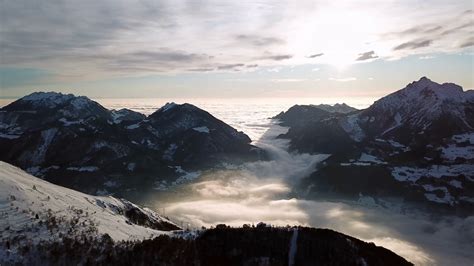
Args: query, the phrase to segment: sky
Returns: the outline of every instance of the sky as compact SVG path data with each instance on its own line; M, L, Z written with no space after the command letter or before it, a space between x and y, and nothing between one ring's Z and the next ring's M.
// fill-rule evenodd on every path
M0 0L0 97L18 97L36 91L59 91L94 97L188 97L242 98L251 97L332 97L381 96L404 87L408 83L425 75L436 82L454 82L468 89L474 88L474 1L408 0L388 1L362 0L358 1L336 0L293 1L161 0L46 1Z

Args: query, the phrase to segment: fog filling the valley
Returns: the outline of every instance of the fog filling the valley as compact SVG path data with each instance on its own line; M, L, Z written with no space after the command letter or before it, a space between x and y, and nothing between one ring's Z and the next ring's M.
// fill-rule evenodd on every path
M375 205L371 199L366 197L357 202L340 202L303 199L294 195L291 188L302 178L313 172L318 162L324 160L329 155L291 154L287 152L287 141L275 138L288 129L275 125L269 118L290 105L269 105L214 103L203 102L197 105L238 129L245 132L254 140L254 144L268 151L273 160L250 163L237 167L229 166L227 170L220 170L203 172L197 181L173 188L166 192L157 192L144 202L185 227L196 228L203 226L210 227L220 223L235 226L246 224L255 224L261 221L274 225L304 225L322 228L329 228L386 247L418 265L472 265L474 245L474 215L466 218L440 216L406 210L396 205L386 208Z
M371 204L370 198L354 203L305 200L289 197L292 185L312 172L318 163L325 159L329 155L290 154L286 150L287 141L274 138L287 129L274 125L255 144L270 152L273 160L250 163L237 167L231 167L227 170L217 170L203 173L198 181L177 189L174 196L167 197L165 206L161 198L155 207L165 211L167 216L174 217L184 226L193 228L203 226L210 227L220 223L235 226L246 224L255 224L261 221L274 225L304 225L322 228L329 228L388 248L418 265L449 264L461 265L470 263L474 257L471 253L474 242L474 216L466 218L448 217L441 219L435 219L430 215L411 212L405 214L399 207L385 208Z

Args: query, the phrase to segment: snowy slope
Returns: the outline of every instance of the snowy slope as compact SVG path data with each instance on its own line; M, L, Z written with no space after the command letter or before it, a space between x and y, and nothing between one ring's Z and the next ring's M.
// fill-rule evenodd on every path
M393 137L407 143L415 137L425 134L435 134L435 137L446 137L454 134L458 134L474 130L474 119L472 114L474 109L474 99L472 91L463 91L462 87L452 83L447 83L439 84L423 76L420 80L412 82L402 89L386 96L377 101L367 109L357 115L356 125L363 128L367 136L387 138Z
M18 168L4 162L0 162L0 227L2 231L1 238L2 243L10 242L12 246L28 243L37 243L41 241L53 241L61 239L62 235L75 235L98 236L107 233L113 240L128 240L149 238L166 232L161 230L179 229L176 225L167 219L146 208L141 208L128 201L111 197L98 197L85 194L55 185L30 175Z

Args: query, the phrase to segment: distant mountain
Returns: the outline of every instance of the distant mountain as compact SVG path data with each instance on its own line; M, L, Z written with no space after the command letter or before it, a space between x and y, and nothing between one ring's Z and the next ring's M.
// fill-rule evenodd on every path
M344 103L341 104L337 103L333 105L323 104L315 105L311 105L311 106L333 113L348 113L353 112L359 110Z
M332 117L337 116L358 110L347 105L344 102L343 104L327 105L328 104L312 105L295 105L293 106L285 112L281 112L281 113L274 117L274 119L279 119L283 125L290 126L295 126L301 124L306 124Z
M261 150L250 144L251 140L243 133L238 131L204 111L190 104L179 105L170 103L148 116L127 109L117 110L108 110L97 103L85 97L77 97L71 94L37 92L22 98L0 109L0 159L21 167L31 173L58 184L91 193L105 193L138 188L161 188L174 182L179 178L184 179L199 175L196 171L212 167L224 162L239 162L258 159L262 154Z
M260 265L286 265L293 261L295 265L308 264L375 265L413 265L389 250L331 230L301 227L287 228L274 228L261 223L257 227L231 228L224 225L217 225L215 229L190 231L182 231L176 224L148 209L140 207L128 201L111 197L100 197L88 195L52 184L32 176L20 169L0 161L0 225L2 229L0 255L0 264L7 265L25 264L30 265L84 264L91 265L151 265L158 261L166 265Z
M439 84L424 77L400 90L384 97L377 101L367 109L337 116L323 116L319 119L315 119L313 114L306 115L302 112L295 116L300 120L307 120L313 122L290 125L289 132L279 137L290 139L290 148L301 152L333 154L316 171L302 183L302 187L311 186L308 193L312 195L335 194L353 197L368 195L379 197L401 197L407 200L427 202L452 206L463 206L470 210L474 205L474 91L463 91L460 86L450 83Z

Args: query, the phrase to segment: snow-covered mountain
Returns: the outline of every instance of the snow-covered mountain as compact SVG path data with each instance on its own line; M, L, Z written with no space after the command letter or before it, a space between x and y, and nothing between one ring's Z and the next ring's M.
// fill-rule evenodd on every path
M420 80L411 83L402 89L384 97L377 101L367 109L349 118L345 122L351 124L355 127L359 127L363 129L363 134L369 137L394 138L395 140L404 144L408 144L419 139L433 139L451 136L457 134L461 134L470 131L474 131L474 91L465 91L458 85L451 83L438 84L423 76ZM356 134L354 139L364 138Z
M22 98L0 109L0 159L18 166L37 176L42 177L54 183L92 193L105 193L129 189L153 188L158 182L160 187L192 172L215 166L222 162L253 160L261 157L261 151L250 143L250 139L243 133L238 131L204 111L190 104L167 104L149 116L125 109L119 110L108 110L97 103L83 96L79 97L69 94L37 92Z
M60 241L63 236L73 237L99 237L107 233L114 241L125 240L139 240L167 233L165 231L176 230L180 228L169 220L146 208L142 208L126 200L117 198L92 196L53 184L35 177L18 168L4 162L0 162L0 227L2 231L1 238L2 245L8 244L10 252L16 252L25 245L33 245L42 242L51 242ZM2 259L9 254L1 254ZM2 247L1 251L6 252Z
M439 84L424 77L409 84L404 88L382 98L366 109L342 115L322 116L316 120L313 114L303 112L293 115L299 120L308 122L290 125L289 132L279 137L290 139L290 148L301 152L333 154L313 174L302 182L302 188L309 186L310 193L321 195L326 193L355 197L366 195L381 197L401 197L407 200L419 201L458 207L463 210L471 210L474 206L474 91L463 91L460 86L450 83Z

